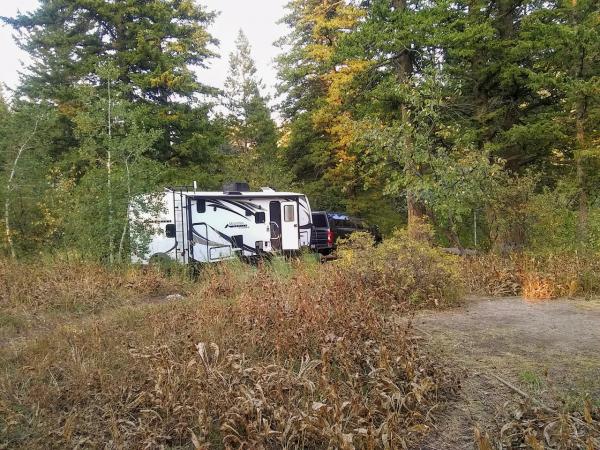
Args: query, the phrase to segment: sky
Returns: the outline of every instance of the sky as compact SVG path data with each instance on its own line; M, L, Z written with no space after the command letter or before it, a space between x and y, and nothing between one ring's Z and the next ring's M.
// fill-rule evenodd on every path
M199 0L209 10L221 12L208 31L221 42L217 51L222 58L210 60L210 69L199 71L199 81L217 87L222 87L228 70L228 56L235 48L234 42L240 28L248 37L259 74L266 86L269 94L274 94L276 79L276 72L273 60L279 52L273 45L274 41L286 33L286 27L276 23L284 14L284 6L289 0ZM18 83L18 71L23 71L23 63L27 64L29 60L26 54L19 49L12 38L12 30L0 24L0 83L4 83L10 88L14 88ZM38 4L37 0L0 0L0 16L14 16L17 11L26 12L35 9Z

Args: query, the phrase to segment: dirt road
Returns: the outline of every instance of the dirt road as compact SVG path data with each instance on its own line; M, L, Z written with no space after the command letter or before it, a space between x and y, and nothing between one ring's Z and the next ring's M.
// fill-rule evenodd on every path
M518 394L498 381L492 374L497 375L534 397L559 410L581 408L584 397L600 405L600 302L580 300L556 300L544 302L528 302L518 298L488 299L470 299L461 307L441 312L423 312L415 315L414 324L423 335L431 352L447 361L464 375L459 397L443 411L435 431L423 445L422 449L473 449L473 427L477 424L490 431L498 430L504 422L500 418L506 410L505 402L513 402L519 398Z

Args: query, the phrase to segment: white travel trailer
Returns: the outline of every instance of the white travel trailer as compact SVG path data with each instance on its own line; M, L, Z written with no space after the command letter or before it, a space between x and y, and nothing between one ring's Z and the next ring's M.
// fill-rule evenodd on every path
M155 195L162 207L153 209L161 211L155 213L141 212L133 203L129 212L133 230L136 224L146 227L149 242L144 247L143 254L132 254L132 262L148 263L152 258L167 258L184 263L204 263L221 261L239 256L250 258L281 252L288 253L310 246L312 225L310 203L304 194L289 192L277 192L267 187L257 192L251 192L246 183L234 183L224 186L223 192L200 192L193 187L167 188L162 194ZM132 235L132 240L139 239Z

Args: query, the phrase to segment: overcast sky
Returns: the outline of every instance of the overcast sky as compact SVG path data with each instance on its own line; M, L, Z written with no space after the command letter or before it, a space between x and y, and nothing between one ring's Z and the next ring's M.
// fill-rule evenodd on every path
M220 41L219 52L221 59L212 59L210 69L199 72L200 81L213 86L222 87L228 68L228 55L234 48L234 42L240 27L245 32L252 46L254 58L257 64L259 75L267 86L269 93L273 93L276 80L276 72L272 61L279 51L272 43L286 32L285 26L278 25L277 21L284 15L284 6L288 0L199 0L210 10L221 12L210 29L211 34ZM11 30L5 26L0 26L0 81L13 89L18 83L18 71L23 69L23 64L29 61L27 55L18 49L11 36ZM34 10L38 3L37 0L0 0L0 16L14 16L18 9L22 12Z

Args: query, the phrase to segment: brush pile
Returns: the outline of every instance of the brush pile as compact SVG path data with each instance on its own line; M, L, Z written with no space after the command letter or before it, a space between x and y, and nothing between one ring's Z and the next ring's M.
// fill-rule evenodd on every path
M383 251L370 264L381 263L372 275L346 265L298 263L283 275L269 266L253 269L236 264L208 268L187 301L152 304L115 310L93 320L67 323L22 345L0 351L0 361L5 375L0 385L1 441L7 447L96 447L139 448L143 447L316 448L405 448L415 444L432 428L437 407L457 390L457 378L421 351L410 327L394 319L393 311L408 311L417 304L449 304L460 287L451 285L450 261L430 250L395 246L388 256ZM398 287L419 285L421 279L426 280L414 298ZM421 275L434 270L439 281ZM413 256L416 262L399 270Z

